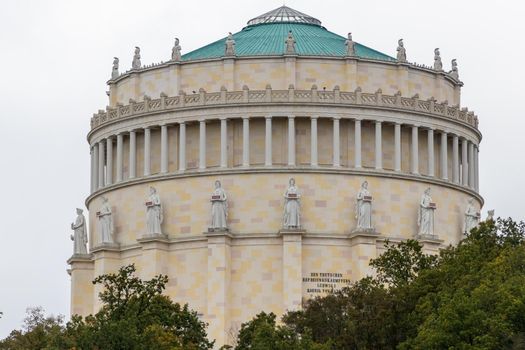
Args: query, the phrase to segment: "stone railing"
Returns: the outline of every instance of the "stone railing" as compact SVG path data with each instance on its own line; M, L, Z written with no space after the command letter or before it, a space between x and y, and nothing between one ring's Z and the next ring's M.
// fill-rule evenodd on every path
M201 88L198 93L188 95L181 91L178 96L169 97L162 92L157 100L145 95L144 100L140 102L130 99L128 106L119 104L115 107L107 107L106 111L102 110L94 114L90 124L92 129L114 120L134 116L143 115L151 112L166 111L171 111L179 109L204 106L254 104L277 103L319 104L336 105L383 107L400 110L421 112L460 121L474 128L478 129L478 119L474 112L458 106L449 106L447 101L439 103L433 98L426 100L420 100L417 94L412 97L403 97L400 92L393 95L383 95L380 89L374 93L363 93L359 87L353 92L342 92L337 85L332 91L319 90L315 84L310 90L297 90L291 85L288 90L272 90L271 86L267 85L265 90L250 90L245 85L242 91L228 91L223 87L220 92L208 93Z

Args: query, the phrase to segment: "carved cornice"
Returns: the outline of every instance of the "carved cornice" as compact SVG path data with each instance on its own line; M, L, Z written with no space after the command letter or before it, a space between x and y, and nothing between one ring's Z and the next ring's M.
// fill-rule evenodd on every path
M93 115L91 122L91 133L103 126L121 120L144 116L150 114L165 112L170 112L207 107L213 107L280 104L319 105L329 106L377 108L408 112L415 112L452 120L478 130L478 117L470 110L456 106L449 106L447 101L439 103L434 99L420 100L417 94L411 97L403 97L400 92L394 95L383 95L380 89L374 93L363 93L359 87L353 92L342 92L337 86L331 91L319 91L314 84L310 90L295 90L292 86L287 90L272 90L270 86L263 90L250 90L245 86L242 91L227 91L223 89L219 92L208 93L201 89L198 93L186 95L183 91L179 96L169 97L162 93L160 98L155 99L145 96L143 101L137 102L131 99L129 105L118 105L114 107L107 107L106 111L101 110Z

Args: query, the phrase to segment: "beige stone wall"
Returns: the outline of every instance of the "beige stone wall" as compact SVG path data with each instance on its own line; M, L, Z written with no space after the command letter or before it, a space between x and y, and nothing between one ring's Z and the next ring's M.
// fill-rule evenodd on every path
M120 189L107 191L106 195L113 208L116 234L116 240L123 245L133 245L145 232L145 216L144 201L146 200L149 186L155 186L160 194L164 207L164 231L173 238L191 235L199 235L208 229L210 208L209 199L215 178L220 179L229 196L231 232L244 234L275 233L280 229L282 216L282 194L290 176L294 176L303 194L302 204L304 228L311 233L347 234L355 226L354 211L354 199L362 181L367 180L374 198L374 225L378 231L391 237L406 238L410 237L417 231L416 220L419 200L425 188L429 186L434 190L432 196L438 206L436 217L436 230L439 236L448 243L454 243L458 240L463 218L463 210L469 195L465 193L436 185L432 185L408 180L397 180L371 176L367 177L339 174L266 174L262 173L213 176L191 177L135 185ZM89 203L90 215L90 236L92 244L96 245L99 240L94 214L100 205L100 200L95 198Z
M88 283L93 277L103 273L114 272L121 266L131 263L136 265L141 277L148 278L160 273L168 275L170 279L166 293L176 301L187 303L201 314L203 319L210 324L209 333L211 338L220 339L219 343L227 342L230 332L238 330L241 324L262 310L281 314L286 310L298 308L302 299L324 294L332 287L338 288L374 272L368 265L370 259L381 254L384 239L398 240L413 237L417 230L416 222L418 205L422 193L428 184L416 181L344 174L297 173L292 175L280 173L245 173L232 175L186 177L133 185L107 192L114 214L117 241L120 245L120 251L94 251L93 271L74 269L72 309L74 313L87 314L95 311L100 305L97 296L100 289ZM438 205L435 220L436 233L443 242L441 246L457 243L461 237L464 210L469 194L455 189L438 185L431 185L433 199ZM302 195L302 223L306 232L302 238L296 235L281 237L278 233L281 228L283 207L282 194L290 176L295 176ZM228 193L230 210L229 217L231 238L206 236L210 209L209 198L215 179L220 179ZM169 236L170 242L137 241L145 234L145 216L144 203L149 185L155 186L160 194L164 210L163 230ZM355 226L355 196L363 180L369 181L369 188L373 196L373 224L380 235L351 237L350 233ZM95 197L89 204L90 214L90 241L92 246L99 242L99 234L94 215L101 202ZM304 280L324 274L336 275L345 282L321 284ZM436 253L436 248L427 247L426 252Z
M140 101L144 95L157 98L162 91L170 96L178 95L180 89L189 94L202 88L209 92L218 92L224 85L229 91L241 90L245 84L252 90L264 90L268 83L273 89L286 90L291 83L299 90L309 90L315 83L321 91L324 88L331 90L337 85L344 91L352 91L359 87L365 92L374 92L380 88L384 94L393 95L400 90L404 96L418 95L424 100L433 97L440 101L448 100L450 105L460 104L460 89L440 74L426 70L390 63L371 62L329 58L283 58L253 58L218 60L203 62L186 62L182 64L163 66L134 73L121 79L111 86L110 106L115 106L117 102L127 104L130 98Z

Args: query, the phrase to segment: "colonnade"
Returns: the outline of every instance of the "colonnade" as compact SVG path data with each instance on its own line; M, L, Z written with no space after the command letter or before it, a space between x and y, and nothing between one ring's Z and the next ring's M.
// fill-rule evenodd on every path
M477 144L466 138L453 133L424 126L407 124L400 122L384 122L380 120L371 120L375 127L375 148L374 169L383 172L383 128L394 127L394 172L402 172L401 165L402 156L401 139L402 127L411 129L410 152L410 174L433 178L438 178L479 191L478 170L479 148ZM186 126L188 122L181 121L177 123L146 127L115 135L91 144L91 193L107 186L137 177L137 133L144 133L144 156L142 176L151 176L151 129L160 127L160 174L168 173L169 150L168 143L168 128L178 126L178 173L186 173ZM360 170L364 168L362 162L362 122L370 120L352 119L354 124L354 140L353 169ZM250 120L257 117L242 117L242 167L250 167ZM228 118L220 118L220 168L228 169ZM331 168L342 168L341 164L340 117L332 117L333 131L333 158ZM311 138L310 143L310 166L314 168L319 167L318 156L318 117L313 115L310 119ZM198 170L207 170L206 153L206 123L215 119L199 119L199 137ZM288 116L288 143L287 166L292 167L296 166L295 116ZM272 155L272 116L265 116L264 166L273 168ZM428 143L427 174L421 175L419 161L419 136L421 129L426 130ZM123 179L123 139L126 135L129 139L129 164L128 179ZM435 167L434 137L440 137L440 174L436 174ZM448 139L452 138L452 175L448 174ZM116 139L116 174L113 174L113 147Z

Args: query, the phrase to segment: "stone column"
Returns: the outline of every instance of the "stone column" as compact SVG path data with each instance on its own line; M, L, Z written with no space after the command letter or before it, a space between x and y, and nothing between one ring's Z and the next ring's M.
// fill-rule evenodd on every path
M225 168L227 167L227 161L228 163L227 154L227 119L225 118L221 118L220 121L220 143L221 141L220 148L220 167Z
M396 123L394 129L394 148L395 146L394 155L394 170L400 172L401 170L401 125L400 123Z
M250 123L249 117L243 117L243 158L242 165L247 168L250 164L250 134L249 121Z
M474 150L474 145L471 141L468 144L468 165L469 169L468 171L469 175L468 182L469 187L474 188L475 188L475 171Z
M113 182L113 144L112 139L108 137L107 140L107 155L106 164L107 162L106 169L106 185L111 185Z
M361 160L361 120L356 119L355 122L355 142L354 153L355 151L354 158L354 167L356 168L360 168L362 167Z
M167 173L168 171L168 162L169 157L168 148L168 126L164 124L164 125L161 126L161 157L160 172L163 173Z
M267 116L266 118L265 116L265 165L267 166L271 166L272 164L272 121L271 116Z
M123 178L123 137L122 133L118 133L120 134L117 134L117 149L116 160L117 164L116 165L116 182L121 182Z
M130 148L129 153L129 179L135 178L136 176L136 132L134 131L130 131L129 139L130 138L129 144Z
M230 326L230 305L231 261L231 238L226 234L222 233L219 233L208 236L207 270L207 295L206 299L208 323L209 323L208 333L211 339L215 339L217 344L223 344L227 343Z
M418 126L413 125L415 126L412 126L412 135L411 156L411 173L415 174L419 174L418 153L419 152L418 145Z
M283 274L282 278L283 282L283 311L292 311L300 309L302 298L302 237L300 233L282 232L283 246L283 264L282 268Z
M310 163L312 167L318 166L318 141L317 120L317 116L313 116L315 117L311 117L311 158Z
M479 192L479 145L477 146L475 146L475 190Z
M428 129L427 140L428 146L427 144L428 152L428 176L434 177L435 176L434 155L434 130L432 129Z
M105 159L105 149L104 140L100 140L98 144L99 145L98 150L98 187L99 189L104 187L105 185L104 173Z
M469 180L468 173L468 142L465 138L462 141L462 185L467 186L468 186L468 178Z
M448 180L448 137L447 133L443 131L442 133L441 131L440 155L440 159L441 177L443 180Z
M205 169L206 167L206 121L204 120L200 120L199 123L199 169Z
M288 166L294 166L296 165L295 154L295 127L294 116L289 116L288 119Z
M459 184L460 180L459 175L459 139L457 135L453 135L453 155L452 153L453 159L452 165L453 175L453 182Z
M186 126L184 122L179 123L179 171L185 171L186 167Z
M375 124L375 169L380 170L382 169L382 125L381 121L376 121Z
M144 176L149 176L151 172L151 130L148 128L144 128Z
M92 148L92 192L95 192L98 188L98 152L98 145L99 144L95 143Z
M340 167L340 118L338 117L334 117L333 120L333 166L336 167Z

